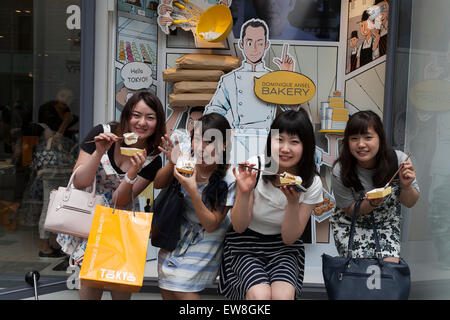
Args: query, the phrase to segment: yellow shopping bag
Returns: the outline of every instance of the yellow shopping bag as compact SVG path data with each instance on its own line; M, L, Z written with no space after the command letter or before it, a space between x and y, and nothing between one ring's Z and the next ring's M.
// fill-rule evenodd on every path
M146 261L147 247L148 243L152 217L152 213L140 212L135 212L115 209L99 205L97 204L92 224L80 273L80 279L82 284L87 286L115 290L134 292L138 292L142 286Z

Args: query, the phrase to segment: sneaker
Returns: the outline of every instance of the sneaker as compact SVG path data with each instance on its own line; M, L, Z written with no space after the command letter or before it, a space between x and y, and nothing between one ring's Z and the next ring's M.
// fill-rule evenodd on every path
M49 253L45 253L41 251L39 253L39 257L44 258L59 258L66 257L66 254L59 249L54 249L53 252Z

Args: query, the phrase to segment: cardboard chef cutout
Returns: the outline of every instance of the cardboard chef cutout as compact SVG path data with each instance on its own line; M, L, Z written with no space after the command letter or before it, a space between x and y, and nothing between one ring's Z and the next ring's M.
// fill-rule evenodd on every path
M210 102L205 108L204 114L217 113L224 115L228 119L233 131L233 142L231 160L233 164L245 161L250 157L264 152L267 137L271 124L277 114L277 106L284 110L292 106L284 106L283 100L270 100L264 99L263 88L273 98L273 85L282 83L286 74L280 74L265 81L257 81L263 79L273 72L264 64L264 57L270 47L269 30L266 23L259 19L252 19L245 22L241 29L239 47L244 57L241 67L236 69L221 77L216 91ZM273 60L283 72L302 76L293 72L295 63L288 53L289 46L284 44L282 56ZM314 84L310 81L309 85L312 90L308 91L311 99L314 95L315 89ZM259 82L260 95L255 94L255 86ZM259 96L267 101L261 100ZM283 94L281 90L280 96Z

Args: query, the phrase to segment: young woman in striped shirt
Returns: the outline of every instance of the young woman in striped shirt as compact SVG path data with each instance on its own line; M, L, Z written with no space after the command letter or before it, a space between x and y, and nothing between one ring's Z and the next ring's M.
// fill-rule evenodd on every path
M192 149L197 160L192 176L185 176L179 173L175 168L177 157L174 145L167 136L164 140L165 148L160 149L170 159L164 168L159 171L155 180L164 181L164 185L168 186L174 178L180 182L185 198L185 210L178 243L176 248L171 252L161 249L158 255L158 269L159 285L163 299L200 299L198 292L212 285L216 279L221 260L224 235L230 224L227 214L234 201L234 191L235 179L226 161L226 130L230 128L227 118L215 113L202 116L194 127L192 139ZM208 131L215 128L215 132Z

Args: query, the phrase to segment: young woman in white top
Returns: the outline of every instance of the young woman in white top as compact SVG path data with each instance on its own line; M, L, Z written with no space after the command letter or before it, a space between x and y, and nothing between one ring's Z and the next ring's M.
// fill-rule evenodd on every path
M235 167L233 171L236 177L236 199L231 214L231 218L233 229L228 231L225 238L223 258L220 271L219 292L230 299L294 299L300 295L303 283L304 263L304 249L302 236L315 204L323 201L321 180L317 173L314 161L315 143L313 128L306 111L302 109L298 111L288 111L280 114L272 124L266 147L266 156L253 157L243 164L271 171L278 174L285 172L302 177L306 192L296 192L292 186L280 186L279 175L262 175L257 179L257 170L239 165L238 173Z

